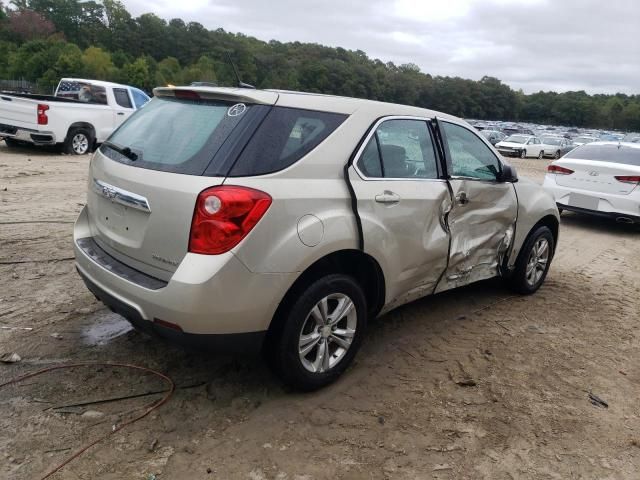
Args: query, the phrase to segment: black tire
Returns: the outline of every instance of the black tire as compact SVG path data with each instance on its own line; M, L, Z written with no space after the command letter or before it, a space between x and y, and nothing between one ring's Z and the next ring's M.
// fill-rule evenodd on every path
M544 154L544 150L541 150L539 153L538 157L537 158L541 160L542 158L543 160Z
M526 150L522 150L520 153L520 158L522 159L526 159L527 155Z
M64 152L73 155L84 155L89 153L93 150L94 138L92 132L85 128L71 128L69 131L64 143Z
M561 158L561 153L559 150L555 152L554 159L556 159L556 160L560 158Z
M508 283L510 288L519 293L527 295L535 293L540 287L544 281L548 273L555 249L555 243L553 235L550 229L545 226L540 226L531 232L527 238L518 256L513 273L508 277ZM533 283L527 278L528 269L532 256L534 246L537 246L540 240L546 240L548 245L548 253L546 265L542 271L540 277L535 279Z
M330 274L315 281L300 291L284 310L276 320L276 333L268 337L265 351L270 365L283 382L296 390L311 391L321 388L335 381L348 367L357 353L365 333L367 321L367 308L366 299L361 287L352 277L341 274ZM344 351L339 361L324 372L311 372L303 363L300 350L301 335L305 335L305 330L310 324L313 328L306 334L323 336L322 327L314 325L314 319L311 312L323 299L334 294L345 296L352 301L356 316L355 325L355 333L348 348ZM336 349L326 358L335 359L341 346L329 337L320 339L308 354L312 356L316 351L316 359L319 348ZM337 323L336 328L341 325L349 320L345 317Z

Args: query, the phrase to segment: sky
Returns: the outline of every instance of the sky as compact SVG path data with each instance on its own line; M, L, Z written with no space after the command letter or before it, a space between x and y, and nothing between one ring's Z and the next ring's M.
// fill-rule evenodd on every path
M264 40L309 42L367 52L369 57L400 64L415 63L424 73L480 80L484 75L496 77L512 87L526 92L584 90L590 93L615 93L640 94L640 0L317 0L124 0L125 7L135 16L150 12L168 20L174 18L199 22L209 29L223 28L227 31L243 33Z

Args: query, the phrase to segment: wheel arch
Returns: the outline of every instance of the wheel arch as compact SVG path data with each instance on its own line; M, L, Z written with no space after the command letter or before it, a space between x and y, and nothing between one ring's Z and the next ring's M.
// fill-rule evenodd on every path
M557 248L559 233L559 222L557 218L553 215L547 215L543 217L536 223L533 226L526 235L525 239L529 237L536 229L542 226L548 227L551 231L553 236L554 244L552 255L554 255Z
M288 290L277 308L270 325L268 335L276 335L281 328L283 314L299 294L310 284L317 279L329 274L342 273L354 277L363 289L369 309L368 316L374 316L378 314L384 305L386 288L384 274L378 262L371 256L357 249L346 249L332 252L317 260L303 271Z

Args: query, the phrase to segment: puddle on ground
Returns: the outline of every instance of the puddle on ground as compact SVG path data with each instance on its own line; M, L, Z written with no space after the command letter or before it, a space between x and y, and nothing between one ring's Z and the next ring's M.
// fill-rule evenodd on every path
M84 344L93 346L104 345L113 340L123 335L133 329L132 325L121 316L110 311L106 310L97 312L91 316L91 321L90 325L82 330L81 335Z

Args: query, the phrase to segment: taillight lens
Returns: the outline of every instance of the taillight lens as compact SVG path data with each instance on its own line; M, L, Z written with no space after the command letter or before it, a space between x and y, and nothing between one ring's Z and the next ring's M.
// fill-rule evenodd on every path
M569 175L574 173L574 171L570 169L556 165L553 165L553 164L548 166L548 172L551 173L563 175Z
M616 180L620 182L634 184L640 184L640 176L615 176Z
M49 109L50 108L48 105L44 104L38 104L37 107L37 121L38 125L47 125L48 123L48 117L46 113Z
M192 222L189 244L189 251L193 253L214 255L225 253L237 245L255 226L264 215L272 203L272 198L267 194L261 191L245 187L233 186L218 186L203 191L198 195Z

